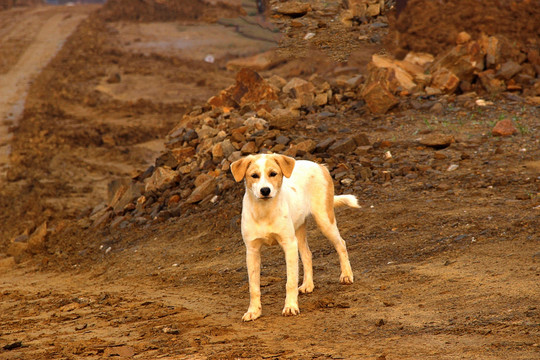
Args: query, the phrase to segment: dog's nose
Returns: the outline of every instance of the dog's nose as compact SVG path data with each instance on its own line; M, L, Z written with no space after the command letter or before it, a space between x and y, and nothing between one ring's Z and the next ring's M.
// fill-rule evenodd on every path
M268 187L264 187L260 189L260 193L264 196L266 197L267 196L271 193L271 189Z

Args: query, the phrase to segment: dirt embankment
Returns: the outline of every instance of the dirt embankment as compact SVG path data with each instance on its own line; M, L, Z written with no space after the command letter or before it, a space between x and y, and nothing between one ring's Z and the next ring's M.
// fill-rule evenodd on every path
M538 48L540 35L540 0L521 0L513 1L499 0L495 1L487 0L474 1L462 0L455 1L451 0L436 1L424 0L410 0L393 27L398 32L394 34L397 38L397 46L396 53L404 55L410 50L438 54L454 45L458 32L465 31L469 33L476 39L482 34L490 35L503 35L513 42L520 44L525 47L534 46Z

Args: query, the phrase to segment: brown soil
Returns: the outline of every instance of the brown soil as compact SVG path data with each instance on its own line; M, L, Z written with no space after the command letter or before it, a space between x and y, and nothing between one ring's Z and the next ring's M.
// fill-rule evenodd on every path
M520 0L512 1L500 0L496 1L486 0L473 1L461 0L456 1L452 0L435 1L425 0L410 0L395 24L397 40L397 54L406 54L409 50L437 54L455 45L457 34L462 31L466 31L476 38L482 33L490 36L502 34L512 42L516 42L524 46L532 45L539 46L540 30L540 0Z
M319 141L331 136L341 138L360 132L366 133L373 147L360 157L376 174L350 188L335 180L338 193L355 192L363 209L337 211L338 225L347 242L356 282L351 286L339 286L339 264L331 244L311 225L308 235L314 257L315 293L300 297L300 316L287 318L281 316L285 287L285 262L280 248L267 248L263 253L262 287L263 317L249 324L239 321L249 302L244 251L239 228L242 187L239 183L213 204L193 205L169 220L88 228L87 215L107 199L107 186L112 180L134 176L153 164L163 148L164 137L187 111L233 83L234 75L223 67L229 57L261 50L256 44L234 42L229 55L222 53L214 63L158 48L141 53L141 46L160 34L165 25L114 22L102 11L82 22L57 55L32 82L22 118L13 127L12 153L6 179L0 182L0 359L46 359L123 357L183 359L460 359L536 359L539 351L539 312L540 144L539 109L511 96L494 98L493 105L479 106L450 97L406 99L391 113L377 116L367 114L362 103L350 101L330 115L312 111L289 134ZM276 74L286 78L316 73L331 77L343 67L317 53L310 59L293 60L261 74L266 77ZM4 253L45 221L48 229L45 243L16 256L17 264ZM454 136L455 142L439 150L418 144L420 138L439 133ZM495 137L490 134L496 120L512 119L520 131L512 137ZM362 166L343 153L323 160L333 167L346 163L360 180ZM52 18L73 17L68 7L56 7L47 16L35 17L34 32ZM13 9L0 13L0 25L13 16L30 17L34 10ZM21 55L34 41L20 38L11 45ZM335 47L321 50L347 57L347 50L338 38ZM11 74L22 55L5 62L4 73ZM4 26L0 44L19 35ZM365 58L348 59L353 70L365 67ZM474 20L461 18L462 29L473 28ZM191 18L178 26L208 25ZM319 21L330 22L334 15L321 12ZM428 110L437 102L444 107L440 114ZM381 51L378 43L370 43L366 51ZM139 46L133 46L135 32L142 34ZM285 51L293 50L293 42L286 43ZM332 37L322 29L325 40Z

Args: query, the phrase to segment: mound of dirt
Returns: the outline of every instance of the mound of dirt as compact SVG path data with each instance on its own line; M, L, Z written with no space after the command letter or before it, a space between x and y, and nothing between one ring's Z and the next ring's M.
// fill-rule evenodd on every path
M436 55L454 45L458 32L466 31L476 38L483 33L487 35L503 35L511 40L524 45L534 43L538 44L540 36L540 0L521 0L513 1L499 0L495 1L487 0L470 1L466 0L445 0L441 1L419 0L410 0L396 22L394 27L399 33L397 54L404 54L409 51L429 52Z
M22 6L29 6L34 5L41 4L44 2L41 0L0 0L0 11L9 9L13 7Z
M213 5L207 3L201 0L179 0L167 1L145 0L109 0L99 12L100 16L106 21L118 21L122 20L127 21L153 22L160 21L195 20L214 21L221 17L235 17L242 13L241 7L227 4L219 2Z

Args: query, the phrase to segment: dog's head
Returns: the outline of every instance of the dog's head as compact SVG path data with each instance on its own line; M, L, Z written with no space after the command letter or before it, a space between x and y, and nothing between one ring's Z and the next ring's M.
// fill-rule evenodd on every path
M231 164L231 171L236 181L239 182L245 178L247 191L251 192L256 198L266 200L275 197L281 188L283 177L289 178L293 171L295 164L295 160L287 156L276 154L263 154L261 155L251 155L236 161Z

